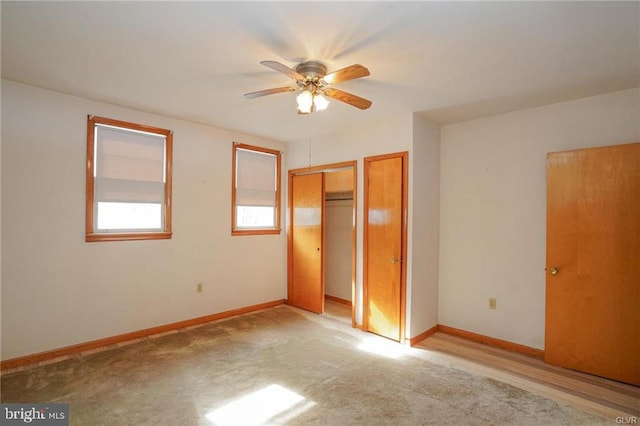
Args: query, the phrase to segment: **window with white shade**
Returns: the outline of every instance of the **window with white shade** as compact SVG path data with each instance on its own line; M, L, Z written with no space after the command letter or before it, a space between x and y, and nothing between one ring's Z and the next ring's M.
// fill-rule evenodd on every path
M232 198L232 235L247 235L280 233L280 170L281 156L279 151L236 143L233 146L233 175Z
M103 241L149 239L171 239L171 186L172 132L168 130L89 115L87 137L87 193L86 216L86 241Z

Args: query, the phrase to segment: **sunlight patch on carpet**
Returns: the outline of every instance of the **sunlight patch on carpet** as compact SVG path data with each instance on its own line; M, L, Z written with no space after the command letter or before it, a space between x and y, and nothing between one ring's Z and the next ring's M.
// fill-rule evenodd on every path
M244 424L258 425L267 423L276 417L283 417L291 419L317 404L312 401L307 401L304 397L277 384L273 384L266 387L236 399L209 413L205 417L216 425L220 426Z
M389 358L398 359L408 353L409 349L401 344L384 339L375 337L364 339L361 344L357 346L358 349L364 351Z

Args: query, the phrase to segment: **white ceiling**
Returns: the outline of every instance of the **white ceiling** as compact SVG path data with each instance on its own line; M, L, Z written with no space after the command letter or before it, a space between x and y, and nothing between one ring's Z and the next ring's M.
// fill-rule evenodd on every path
M349 126L364 126L389 114L421 112L442 124L640 86L640 2L158 2L1 2L2 78L127 107L236 130L285 141L296 141ZM295 93L283 93L251 100L243 99L243 93L291 84L293 80L258 63L262 60L276 60L290 66L309 59L324 61L330 72L358 62L370 69L370 77L341 83L337 87L373 101L371 109L362 111L334 100L326 111L306 116L296 114Z

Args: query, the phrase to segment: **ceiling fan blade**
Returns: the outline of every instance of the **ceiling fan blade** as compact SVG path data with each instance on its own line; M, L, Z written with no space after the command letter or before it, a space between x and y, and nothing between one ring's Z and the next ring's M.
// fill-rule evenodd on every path
M370 74L369 70L365 67L359 64L356 64L333 72L326 75L322 78L328 85L330 85L345 81L359 78L371 75Z
M348 104L356 107L362 110L369 108L372 104L372 102L366 99L357 96L350 93L333 88L328 88L323 91L324 95L337 100Z
M278 93L295 91L297 89L293 87L281 87L277 88L269 89L257 91L244 94L244 97L250 99Z
M298 80L304 80L305 77L289 67L280 63L276 61L261 61L260 63L272 69L282 73L297 81Z

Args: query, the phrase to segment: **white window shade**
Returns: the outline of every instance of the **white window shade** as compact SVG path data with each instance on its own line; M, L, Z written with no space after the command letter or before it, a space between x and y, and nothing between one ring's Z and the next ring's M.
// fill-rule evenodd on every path
M151 203L163 203L165 186L165 144L167 139L163 136L97 125L95 131L95 191L94 198L96 202Z
M241 206L276 206L276 194L277 178L276 180L277 158L275 155L261 152L238 149L236 153L236 205Z

